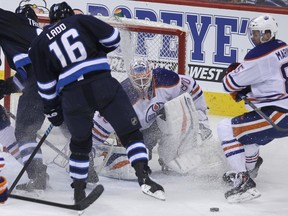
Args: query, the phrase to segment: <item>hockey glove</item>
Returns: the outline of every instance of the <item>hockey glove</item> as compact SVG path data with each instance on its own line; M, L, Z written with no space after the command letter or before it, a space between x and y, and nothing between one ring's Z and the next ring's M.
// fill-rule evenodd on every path
M246 88L240 91L230 93L230 95L234 101L239 102L242 100L241 96L245 95L250 92L251 92L251 88L252 87L248 86ZM231 63L228 67L226 71L226 75L235 70L240 64L241 63L236 62L235 63Z
M6 178L2 176L0 176L0 204L4 204L5 202L8 198L8 191Z
M51 110L50 111L45 113L45 115L51 123L55 126L59 126L63 123L64 119L61 107L60 106L56 108Z
M247 88L240 90L242 91L238 91L236 92L230 93L231 96L234 101L239 102L242 100L242 96L244 96L250 92L251 92L251 87L249 86L245 87Z
M227 67L226 72L226 76L228 74L237 68L240 64L241 63L236 62L234 63L232 63Z

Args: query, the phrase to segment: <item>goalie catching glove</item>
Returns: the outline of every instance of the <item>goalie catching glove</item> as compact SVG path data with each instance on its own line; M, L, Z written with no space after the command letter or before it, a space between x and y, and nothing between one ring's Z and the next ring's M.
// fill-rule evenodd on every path
M152 172L147 163L143 162L136 162L138 163L134 164L134 168L136 172L136 176L138 177L138 182L141 188L143 193L153 197L164 201L165 200L165 196L164 189L163 187L152 180L150 179L149 175Z
M234 101L239 102L242 100L242 96L244 95L244 96L250 92L251 92L251 88L252 87L248 86L240 91L238 91L230 93L230 95ZM235 63L231 63L228 67L226 71L226 75L227 75L231 72L235 70L240 64L241 63L236 62Z

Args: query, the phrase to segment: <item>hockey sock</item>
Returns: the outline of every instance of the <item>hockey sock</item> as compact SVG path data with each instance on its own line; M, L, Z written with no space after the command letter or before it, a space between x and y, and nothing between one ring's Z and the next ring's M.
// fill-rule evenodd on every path
M15 159L19 161L19 163L22 163L22 159L20 155L18 143L17 144L14 132L15 131L13 127L11 126L7 126L7 127L0 131L0 143L4 146L3 150L11 154Z

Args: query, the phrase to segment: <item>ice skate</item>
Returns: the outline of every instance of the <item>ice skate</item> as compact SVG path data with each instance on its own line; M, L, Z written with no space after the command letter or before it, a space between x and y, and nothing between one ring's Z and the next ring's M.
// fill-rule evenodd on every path
M136 164L135 163L134 167L136 171L136 175L138 178L138 182L144 194L148 195L160 200L165 200L165 195L164 188L160 185L152 180L151 179L149 176L152 172L148 165L147 165L144 163L140 162Z
M47 166L43 164L37 164L37 168L35 172L36 174L26 183L20 184L15 187L17 189L15 190L20 190L30 192L37 190L45 190L47 186L47 182L49 181L49 176L46 171L47 170Z
M234 181L234 188L233 188L225 193L225 197L229 203L237 203L246 201L251 200L257 198L261 196L260 192L256 189L256 184L253 180L249 175L248 172L240 172L242 173L238 173L235 180Z
M75 180L74 180L72 184L71 185L71 186L74 190L74 199L75 203L77 203L84 199L85 197L86 199L86 191L85 193L86 184L85 180L79 179Z
M233 186L233 184L236 178L237 174L236 172L232 171L228 171L224 173L222 177L224 183L230 186Z

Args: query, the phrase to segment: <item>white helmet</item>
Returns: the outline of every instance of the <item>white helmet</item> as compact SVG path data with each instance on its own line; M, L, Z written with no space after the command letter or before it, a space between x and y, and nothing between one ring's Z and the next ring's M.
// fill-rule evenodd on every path
M253 35L253 31L259 31L260 33L260 39L261 43L267 42L267 41L263 41L263 39L262 39L264 35L266 30L269 30L271 33L271 37L268 41L269 41L274 37L275 37L278 30L278 25L274 18L270 15L269 14L265 14L255 18L253 18L249 24L250 35L251 39Z
M141 92L146 92L149 87L150 87L152 80L152 73L150 70L147 62L143 60L135 60L131 62L130 67L130 71L128 72L128 76L131 82L136 89Z

